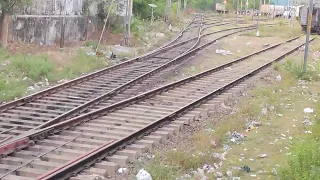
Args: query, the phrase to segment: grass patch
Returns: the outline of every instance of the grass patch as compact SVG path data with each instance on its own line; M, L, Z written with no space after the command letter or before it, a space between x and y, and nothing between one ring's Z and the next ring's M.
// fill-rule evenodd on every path
M101 58L94 56L89 56L83 51L79 50L76 57L72 60L72 63L63 69L60 73L58 77L61 79L64 78L74 78L80 75L80 74L92 72L93 70L100 69L109 65L105 58L101 57Z
M285 63L275 63L273 66L274 69L280 72L286 76L290 76L294 77L294 79L298 80L315 81L319 81L320 79L319 73L320 69L320 62L316 61L313 61L307 65L306 72L303 71L303 61L302 57L291 57L286 59Z
M259 31L260 37L279 37L287 39L301 35L302 33L301 27L298 21L294 20L293 22L293 26L292 26L289 24L285 24L285 22L284 20L280 20L276 22L275 21L275 26L270 27L263 25L259 27ZM256 31L252 31L248 33L245 35L252 36L256 36ZM270 23L269 21L268 23Z
M94 50L96 50L98 46L98 42L96 41L86 41L84 45L84 46L92 48Z
M100 58L93 56L87 56L84 51L79 51L74 59L67 65L63 69L59 69L56 63L50 59L47 55L33 55L17 54L13 55L9 53L5 50L1 48L0 53L0 102L4 102L12 100L16 98L20 98L32 92L31 90L27 92L27 88L39 82L43 82L47 79L51 84L61 79L69 78L73 78L78 76L84 73L87 73L99 69L108 65L108 62L104 58Z
M302 142L298 142L292 149L292 154L293 155L288 158L288 166L282 169L281 168L280 175L281 179L286 180L309 180L320 179L320 143L317 141L313 139L308 139Z

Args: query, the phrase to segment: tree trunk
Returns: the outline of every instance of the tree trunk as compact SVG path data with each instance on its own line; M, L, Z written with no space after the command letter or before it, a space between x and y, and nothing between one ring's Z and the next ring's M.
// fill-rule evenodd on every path
M1 18L0 22L1 22L0 28L1 26L0 39L0 46L4 48L7 48L8 33L9 19L9 14L4 12L3 11Z

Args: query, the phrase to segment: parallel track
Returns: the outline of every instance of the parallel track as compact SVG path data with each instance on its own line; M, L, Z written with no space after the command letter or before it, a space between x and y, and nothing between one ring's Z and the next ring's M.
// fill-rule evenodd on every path
M97 72L75 80L26 97L0 106L0 128L2 141L9 137L5 134L13 135L14 136L19 134L13 133L17 130L22 131L28 131L54 118L58 117L71 110L84 104L94 98L98 97L106 92L109 92L122 85L164 64L194 47L198 40L196 38L188 41L185 41L171 45L172 42L176 42L181 37L185 37L181 35L177 37L174 41L169 42L166 46L154 52L121 64ZM198 28L198 38L202 28L201 24ZM118 71L120 67L122 71ZM191 22L187 27L188 28L190 26Z
M208 100L213 98L218 94L252 76L263 69L267 67L272 63L281 59L304 45L300 39L294 38L286 42L277 44L239 59L233 61L207 71L168 85L153 90L87 114L74 118L62 123L44 129L20 139L18 141L24 141L28 147L23 150L14 152L7 157L1 159L0 170L2 179L23 179L27 180L36 178L39 179L65 179L75 174L107 157L106 161L96 164L95 168L105 168L111 166L115 163L119 164L124 161L121 157L132 153L131 151L139 149L139 146L143 146L148 144L150 140L156 140L161 134L153 132L171 122L185 113L193 110ZM36 146L29 146L33 139L36 142ZM278 47L285 52L279 55ZM3 146L0 148L9 147L9 143L8 146ZM126 149L120 150L125 147Z
M157 55L150 60L148 59L141 62L136 62L133 67L123 68L121 72L108 73L108 74L99 76L79 84L74 85L68 89L59 91L53 94L49 94L37 100L26 103L22 103L22 105L12 108L0 114L0 122L1 120L1 115L4 119L0 123L3 132L2 134L3 142L32 129L38 129L72 117L78 115L95 106L109 98L118 94L118 93L142 80L146 77L149 77L156 72L158 72L167 67L179 58L184 56L185 52L192 50L199 41L199 35L198 38L193 38L181 44L186 48L174 46L178 48L176 49L171 49L164 53L169 57L164 58ZM108 78L108 81L104 81L104 78ZM200 36L201 29L200 27L199 34ZM152 70L154 67L157 71ZM174 58L174 56L178 56L178 58ZM177 54L177 49L180 50ZM122 71L127 71L126 74ZM126 77L127 74L130 77ZM112 100L108 102L109 104Z

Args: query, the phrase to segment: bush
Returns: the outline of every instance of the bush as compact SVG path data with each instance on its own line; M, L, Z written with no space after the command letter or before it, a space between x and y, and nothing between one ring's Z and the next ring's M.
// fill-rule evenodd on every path
M11 62L8 67L9 71L13 72L16 76L23 75L33 80L34 81L38 81L42 79L43 77L50 78L55 72L57 66L56 65L53 61L49 61L47 56L43 55L31 56L23 55L19 55L11 58L10 57Z
M89 56L83 51L79 50L76 58L74 58L71 64L63 70L59 76L61 77L59 78L74 78L78 76L83 73L87 73L92 71L95 70L100 69L108 65L108 62L104 59L106 58L99 58L95 56Z
M318 71L317 69L313 70L309 68L308 67L306 71L304 74L303 67L303 66L299 64L299 65L292 60L290 58L284 65L285 70L291 74L291 75L297 79L307 80L308 81L315 80L319 80Z
M291 156L289 156L288 161L288 166L282 169L281 169L279 174L281 179L286 180L311 180L320 179L320 144L319 142L312 139L309 139L297 144L293 148Z

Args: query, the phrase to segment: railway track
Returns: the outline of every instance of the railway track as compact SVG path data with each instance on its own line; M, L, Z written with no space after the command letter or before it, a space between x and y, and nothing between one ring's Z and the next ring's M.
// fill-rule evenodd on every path
M0 106L0 131L2 132L1 136L11 132L16 129L19 130L29 130L45 122L50 119L54 118L86 102L104 92L108 92L117 87L159 66L178 56L193 47L197 40L198 39L191 39L193 40L172 45L168 45L154 52L121 64L97 72L75 80L40 92L12 102ZM202 27L198 27L199 35ZM121 71L117 71L121 68Z
M165 134L166 129L175 128L179 123L183 123L198 114L203 110L200 106L224 91L248 78L304 45L302 38L294 38L285 42L277 44L220 66L184 79L111 105L90 113L79 116L20 138L11 145L17 146L19 141L25 143L25 149L21 149L1 158L0 167L0 175L1 179L64 179L72 176L83 170L90 173L95 172L100 172L104 169L112 171L119 165L125 165L129 157L134 157L135 153L145 147L152 146L152 143L160 140ZM10 142L0 148L4 154L4 148L10 148ZM93 165L92 169L86 169ZM155 131L160 127L160 131ZM34 146L29 146L35 143ZM184 115L188 112L187 116Z
M184 59L192 55L187 52L178 57L173 59L167 63L147 73L142 76L132 80L128 83L117 88L116 87L117 93L113 94L107 92L96 98L76 108L72 110L77 113L79 115L115 103L130 97L138 93L145 92L144 88L150 86L151 82L156 81L161 72L170 67L177 64L182 63ZM221 35L208 42L204 40L197 38L198 40L197 44L200 46L194 50L198 50L211 44L217 40L228 36L237 33L242 32L249 29L245 28L231 28L224 30L216 31ZM46 127L53 124L57 123L64 119L69 119L67 117L59 116L59 117L42 124L37 129ZM249 30L254 28L250 25ZM210 35L213 33L208 33L204 35Z
M4 105L0 107L0 118L1 132L0 137L2 137L1 143L9 140L27 131L44 127L53 124L50 122L58 122L62 120L67 119L75 115L82 113L90 107L95 107L100 100L114 96L124 89L125 85L132 85L138 82L137 80L142 80L141 75L144 75L154 68L160 71L171 64L166 65L166 62L172 62L172 59L176 60L180 58L173 58L176 56L180 56L185 52L192 49L199 40L199 36L197 37L179 44L184 45L184 48L179 46L179 53L175 52L177 49L172 48L164 53L168 57L159 57L155 55L149 59L142 61L138 61L128 65L127 68L123 68L121 72L114 71L109 71L101 73L95 73L88 78L81 78L72 83L67 83L22 99ZM179 45L173 45L175 48ZM108 77L107 81L103 80ZM137 81L132 81L133 78ZM153 74L150 72L149 76Z

